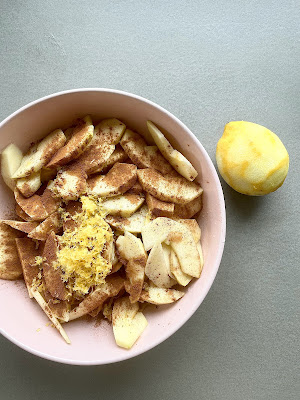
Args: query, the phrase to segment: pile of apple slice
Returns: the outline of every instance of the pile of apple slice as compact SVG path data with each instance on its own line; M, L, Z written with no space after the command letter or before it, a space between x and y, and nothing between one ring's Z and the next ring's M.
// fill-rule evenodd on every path
M8 238L1 252L18 255L8 263L0 259L0 279L15 279L23 275L30 297L35 299L68 343L69 339L61 324L88 315L96 318L100 313L112 323L116 343L122 348L130 349L148 325L142 311L147 303L157 305L173 303L184 296L184 288L195 278L199 278L203 267L203 255L200 243L201 231L197 221L193 218L202 208L202 188L195 180L197 172L187 158L172 146L161 131L151 121L147 122L151 143L142 135L126 127L124 123L115 118L106 119L94 126L92 119L87 115L64 131L57 129L30 147L25 155L12 143L2 153L1 173L5 182L15 194L17 220L1 220L0 235ZM83 195L100 200L106 215L105 220L114 238L107 242L100 256L104 258L111 267L104 283L91 287L89 292L79 302L74 293L67 293L61 270L54 267L61 236L66 232L81 228L71 219L65 221L62 217L62 210L73 216L81 212ZM41 278L44 290L38 292L32 283ZM35 264L38 256L42 261L42 265Z

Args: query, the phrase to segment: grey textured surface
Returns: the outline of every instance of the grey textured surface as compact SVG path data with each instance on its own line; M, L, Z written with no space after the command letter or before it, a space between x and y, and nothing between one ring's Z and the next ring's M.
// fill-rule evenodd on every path
M262 198L251 198L234 193L222 180L227 208L227 235L224 256L215 283L201 307L184 327L159 347L135 359L104 367L76 367L60 365L31 356L0 336L0 399L44 399L119 398L168 399L172 398L218 400L252 400L256 399L295 400L300 398L299 375L299 208L300 50L300 3L296 1L263 0L145 1L82 1L0 0L0 120L31 100L57 91L79 87L108 87L129 91L155 101L179 117L195 133L214 160L215 146L226 122L239 119L249 120L266 126L280 136L290 153L290 170L284 186L273 194Z

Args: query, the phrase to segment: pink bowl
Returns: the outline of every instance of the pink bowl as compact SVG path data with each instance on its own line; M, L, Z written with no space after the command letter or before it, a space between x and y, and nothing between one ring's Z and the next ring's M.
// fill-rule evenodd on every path
M0 332L18 346L40 357L67 364L88 365L106 364L128 359L147 351L164 341L180 328L195 312L207 294L215 278L221 260L225 238L225 207L222 189L215 169L211 160L203 147L191 131L173 115L153 102L132 94L110 89L78 89L54 94L35 101L13 113L0 124L0 150L4 149L11 142L17 144L22 150L26 150L30 143L45 135L56 128L65 127L75 118L90 114L94 120L110 117L117 117L139 132L146 132L146 121L151 120L170 133L169 139L173 145L185 155L199 172L199 181L204 189L203 208L199 218L199 223L202 230L202 244L205 262L201 277L189 286L185 296L174 304L144 311L149 324L142 336L130 351L118 348L114 341L111 327L105 320L98 324L93 321L79 320L68 323L65 328L73 344L67 345L56 330L49 325L47 317L35 302L29 298L23 281L0 281ZM15 208L12 194L1 179L0 186L0 215L3 219Z

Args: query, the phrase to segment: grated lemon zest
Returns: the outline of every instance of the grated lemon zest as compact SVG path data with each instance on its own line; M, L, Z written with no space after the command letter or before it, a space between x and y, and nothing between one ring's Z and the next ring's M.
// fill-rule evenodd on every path
M72 230L66 230L62 236L58 238L59 242L59 249L57 253L57 261L54 266L61 269L63 273L63 278L69 289L79 295L86 295L92 287L101 284L105 282L105 277L110 273L112 266L101 254L105 247L106 243L113 240L113 235L108 224L104 219L106 215L100 198L95 198L91 196L81 196L80 200L82 204L82 211L72 216L67 213L62 217L66 219L72 218L76 223L77 227Z

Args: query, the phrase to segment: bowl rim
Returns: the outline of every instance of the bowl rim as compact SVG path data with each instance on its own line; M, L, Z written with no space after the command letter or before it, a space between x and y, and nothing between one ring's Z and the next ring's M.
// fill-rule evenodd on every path
M141 96L128 92L120 90L107 88L80 88L61 91L50 94L37 99L19 108L4 119L0 124L0 129L9 121L22 112L38 104L46 101L52 98L82 92L103 92L121 95L127 97L133 98L150 105L153 107L166 114L178 124L191 138L194 141L201 147L204 157L210 168L217 184L217 196L220 203L221 217L220 242L211 274L205 289L200 294L197 301L189 310L181 321L174 327L161 336L152 343L145 347L139 352L133 354L129 352L113 357L109 361L95 360L74 360L50 355L34 349L12 337L0 327L0 333L10 341L24 350L32 354L45 359L63 364L88 366L97 365L104 365L124 361L145 353L157 346L173 335L177 331L189 320L199 307L208 293L214 281L220 265L224 248L226 232L226 216L224 195L220 180L213 163L207 152L201 143L190 129L173 114L158 104Z

